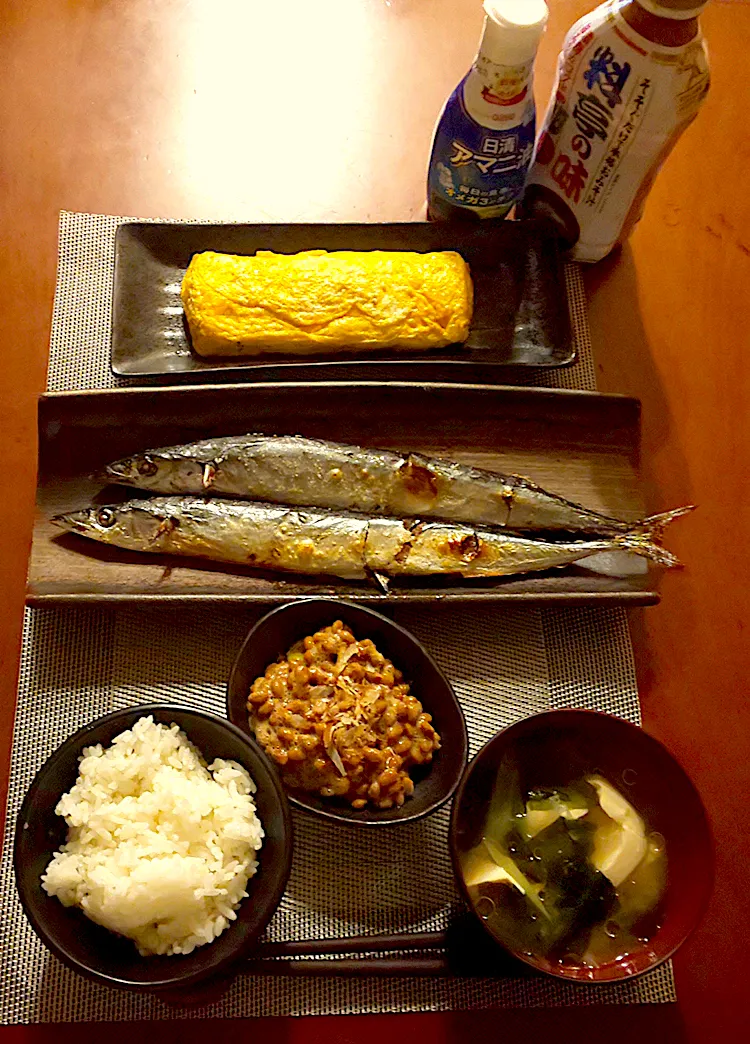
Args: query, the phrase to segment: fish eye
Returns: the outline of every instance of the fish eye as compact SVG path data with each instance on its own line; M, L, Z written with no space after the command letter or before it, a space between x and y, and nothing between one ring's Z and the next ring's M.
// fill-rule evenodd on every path
M137 463L137 470L140 475L145 476L151 476L157 473L157 466L154 461L149 458L145 458Z
M96 515L96 520L98 524L104 528L110 528L116 523L116 514L112 509L104 507L99 510Z

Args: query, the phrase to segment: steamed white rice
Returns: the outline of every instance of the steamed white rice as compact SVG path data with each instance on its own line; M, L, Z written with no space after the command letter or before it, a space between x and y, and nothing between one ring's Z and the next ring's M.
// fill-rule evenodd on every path
M141 954L185 954L214 940L236 917L236 910L258 865L255 857L264 837L252 795L257 788L245 769L235 762L217 759L208 766L177 725L155 724L152 717L141 717L132 728L118 735L106 750L100 744L85 748L80 758L78 779L72 789L61 797L55 812L64 817L69 829L66 843L53 857L41 880L46 893L57 896L65 906L78 905L89 918L109 929L134 940Z

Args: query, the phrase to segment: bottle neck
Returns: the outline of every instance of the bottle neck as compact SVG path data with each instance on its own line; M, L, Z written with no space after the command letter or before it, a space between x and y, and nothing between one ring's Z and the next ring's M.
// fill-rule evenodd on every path
M464 81L463 98L466 109L471 117L483 127L505 130L526 121L530 107L533 114L533 96L532 79L536 47L544 25L543 21L527 31L513 32L498 24L487 14L479 49L472 67Z
M666 47L678 47L685 46L698 36L700 30L697 17L679 20L659 16L647 10L639 4L637 0L631 0L618 11L624 20L639 35L653 43Z

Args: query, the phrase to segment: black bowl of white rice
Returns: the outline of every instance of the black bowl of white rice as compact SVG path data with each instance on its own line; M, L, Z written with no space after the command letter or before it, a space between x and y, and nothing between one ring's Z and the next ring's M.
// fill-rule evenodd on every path
M39 939L70 969L108 985L127 989L174 990L222 975L254 947L282 897L291 868L292 828L287 798L268 759L252 739L223 718L198 709L160 704L134 707L110 713L75 733L44 762L27 792L17 820L14 857L17 891L26 914Z

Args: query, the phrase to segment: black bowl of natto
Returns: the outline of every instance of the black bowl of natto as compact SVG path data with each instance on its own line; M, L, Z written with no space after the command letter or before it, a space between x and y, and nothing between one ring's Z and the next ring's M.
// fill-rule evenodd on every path
M406 630L386 617L363 606L332 598L308 598L283 605L260 619L250 631L241 647L230 674L227 693L227 713L230 721L250 735L247 699L251 686L279 656L284 656L296 642L340 620L349 627L357 640L370 639L379 651L401 670L413 694L421 703L424 711L432 715L433 724L441 739L441 746L429 764L411 769L410 774L415 784L414 792L401 806L388 809L367 807L358 811L342 799L328 798L298 789L286 788L291 805L329 820L368 827L393 825L417 820L434 812L451 798L457 787L466 764L468 749L466 726L463 713L450 683L424 647ZM282 781L284 774L272 763Z

